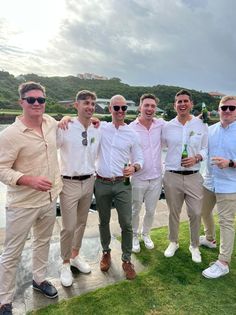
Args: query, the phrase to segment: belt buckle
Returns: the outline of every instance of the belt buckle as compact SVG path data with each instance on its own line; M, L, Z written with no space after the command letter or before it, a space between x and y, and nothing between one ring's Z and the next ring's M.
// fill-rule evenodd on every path
M114 176L112 177L111 178L111 182L113 182L113 184L116 180L116 177Z

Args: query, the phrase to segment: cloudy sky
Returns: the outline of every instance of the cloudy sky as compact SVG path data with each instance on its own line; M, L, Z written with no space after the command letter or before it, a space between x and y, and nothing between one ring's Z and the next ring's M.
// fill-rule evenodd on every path
M51 76L55 75L62 76L88 72L109 77L118 77L125 83L132 85L155 85L160 84L173 85L205 91L219 91L223 93L236 95L236 0L39 0L0 0L0 69L7 71L15 75L29 73L35 73L40 75Z

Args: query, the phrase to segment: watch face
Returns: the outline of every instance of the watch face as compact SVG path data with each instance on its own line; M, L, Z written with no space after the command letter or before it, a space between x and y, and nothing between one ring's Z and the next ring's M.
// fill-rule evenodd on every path
M234 167L234 161L232 160L230 160L229 165L229 167Z

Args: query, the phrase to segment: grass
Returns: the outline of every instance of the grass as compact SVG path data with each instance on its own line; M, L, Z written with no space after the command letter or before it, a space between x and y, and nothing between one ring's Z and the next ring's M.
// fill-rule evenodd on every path
M236 314L236 266L235 251L233 256L230 273L223 278L211 280L203 278L201 274L202 270L208 266L209 262L216 260L218 255L218 249L213 249L201 248L203 261L200 265L192 262L190 254L188 250L189 242L189 232L188 223L182 223L180 227L180 247L175 256L171 258L165 258L163 254L164 250L168 244L166 227L152 230L152 238L155 243L155 250L149 251L141 244L142 248L141 252L136 255L139 259L147 268L145 272L138 274L137 278L133 281L129 281L125 280L116 284L64 301L30 313L37 315L71 315L75 314L92 315L105 315L114 313L116 315L185 315L189 314L194 315L227 315ZM217 230L217 240L219 240L219 227Z

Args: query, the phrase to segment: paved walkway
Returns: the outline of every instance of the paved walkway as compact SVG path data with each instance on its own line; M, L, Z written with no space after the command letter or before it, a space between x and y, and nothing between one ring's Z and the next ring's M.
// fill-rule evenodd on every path
M101 250L98 227L98 215L96 211L90 212L81 250L81 254L84 256L91 266L92 272L87 275L80 273L74 275L74 282L71 288L65 288L61 286L59 278L59 271L61 264L59 238L59 234L61 227L61 218L58 216L55 226L52 240L50 250L48 273L48 279L55 285L58 290L59 294L58 298L52 300L46 298L39 293L32 290L31 283L32 279L31 266L31 240L27 241L18 270L17 277L16 294L13 306L15 315L22 315L31 310L40 308L53 303L56 303L60 300L65 299L91 291L108 285L121 280L125 279L121 264L121 255L120 242L116 240L116 236L120 236L120 229L118 223L116 210L112 210L111 226L112 238L111 246L112 250L112 265L109 271L106 273L101 272L99 268L99 263L101 256ZM166 226L168 223L168 212L165 200L160 200L157 207L154 224L154 227ZM145 269L133 255L132 260L135 266L137 273ZM0 228L0 252L2 247L4 235L4 230ZM184 208L181 216L181 220L186 220L187 216Z

